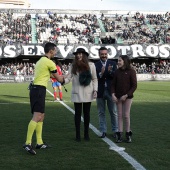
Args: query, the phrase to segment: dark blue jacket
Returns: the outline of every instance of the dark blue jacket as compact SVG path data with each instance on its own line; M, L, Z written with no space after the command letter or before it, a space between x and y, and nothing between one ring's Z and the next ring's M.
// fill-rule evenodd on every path
M107 84L107 88L110 94L111 94L111 85L113 78L115 70L117 69L116 62L109 60L107 60L107 61L104 74L103 75L100 79L100 77L99 73L100 73L102 68L102 64L100 60L99 61L95 63L97 76L98 80L98 93L97 98L102 98L103 96L104 91L105 87L105 81ZM108 72L108 66L110 65L114 66L112 67L112 71L110 72Z

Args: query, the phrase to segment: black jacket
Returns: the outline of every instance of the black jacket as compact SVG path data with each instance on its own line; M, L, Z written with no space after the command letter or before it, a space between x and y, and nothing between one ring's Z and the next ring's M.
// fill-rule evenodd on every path
M104 91L105 87L105 81L107 84L107 88L111 95L111 85L113 78L114 73L116 69L117 69L116 64L114 61L108 60L107 61L104 74L103 74L101 78L99 74L100 73L102 68L102 64L100 60L99 61L95 63L97 76L98 80L98 94L97 98L102 98L103 96ZM114 66L112 67L112 71L110 72L108 72L108 66L110 65Z

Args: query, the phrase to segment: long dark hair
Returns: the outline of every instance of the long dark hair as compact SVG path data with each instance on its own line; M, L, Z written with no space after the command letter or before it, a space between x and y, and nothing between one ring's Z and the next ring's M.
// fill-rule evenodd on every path
M86 54L82 53L82 59L80 62L77 58L77 55L75 55L75 59L73 60L72 67L72 72L73 74L77 74L78 71L80 73L84 71L90 70L88 57L87 56Z
M126 55L120 55L122 56L118 56L124 61L124 69L128 69L126 70L133 68L131 66L131 62L130 58Z

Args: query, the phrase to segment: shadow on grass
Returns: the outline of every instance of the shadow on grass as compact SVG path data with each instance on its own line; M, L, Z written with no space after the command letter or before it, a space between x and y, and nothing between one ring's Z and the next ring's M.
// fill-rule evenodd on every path
M0 95L2 96L12 98L27 98L29 97L18 96L6 95Z

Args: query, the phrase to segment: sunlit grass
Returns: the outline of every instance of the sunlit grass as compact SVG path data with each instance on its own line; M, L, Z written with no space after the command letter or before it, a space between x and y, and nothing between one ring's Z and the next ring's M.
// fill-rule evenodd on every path
M78 169L85 170L89 169L106 170L110 169L121 170L129 170L133 169L131 165L114 151L109 150L109 146L92 131L90 131L90 142L86 142L83 140L79 143L74 141L75 134L74 121L74 115L62 105L58 102L52 102L53 98L48 92L46 98L46 114L43 131L43 137L44 141L51 144L54 148L47 150L38 150L36 156L29 155L22 149L22 145L25 141L28 122L29 122L32 116L30 112L29 99L29 92L27 89L28 83L21 84L0 84L0 133L1 131L0 150L1 154L0 161L0 167L2 170L17 169L40 169L44 170L48 169L74 170ZM118 145L127 148L124 150L147 169L152 170L169 170L170 166L169 160L170 154L170 139L169 126L170 118L169 114L170 102L170 82L139 82L137 90L135 91L131 112L131 126L133 133L132 140L134 141L130 144L124 143ZM96 107L96 102L93 102L91 109L91 124L98 128L98 115ZM71 84L65 86L69 92L66 93L63 88L63 97L66 102L72 109L74 104L70 102ZM111 131L109 114L107 113L108 134L107 136L114 142ZM52 90L50 82L48 88L51 92ZM82 122L81 131L83 137L83 124ZM33 143L35 146L35 135L33 138Z

